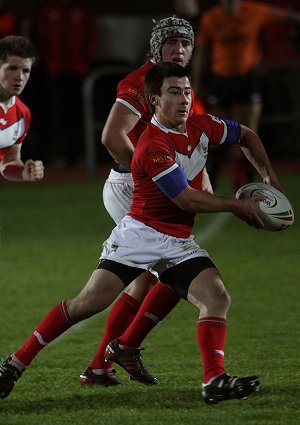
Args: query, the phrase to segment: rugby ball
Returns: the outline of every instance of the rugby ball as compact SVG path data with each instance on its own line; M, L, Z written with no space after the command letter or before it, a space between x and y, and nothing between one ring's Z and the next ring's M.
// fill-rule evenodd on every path
M264 183L250 183L243 186L236 192L236 198L239 199L245 197L252 197L257 195L261 195L265 197L263 200L256 203L258 213L264 224L264 229L270 231L277 231L284 230L292 226L294 222L294 213L292 205L286 196L281 192L275 188Z

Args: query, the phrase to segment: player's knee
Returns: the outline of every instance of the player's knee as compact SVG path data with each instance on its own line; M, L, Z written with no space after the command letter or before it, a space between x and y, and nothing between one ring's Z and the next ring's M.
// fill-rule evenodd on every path
M221 304L224 310L228 311L229 308L231 303L231 298L229 294L228 293L224 287L224 290L222 294L221 295Z
M98 313L100 309L96 299L95 298L83 297L80 295L76 297L67 301L67 308L68 314L71 320L75 323L93 316Z
M220 309L226 311L230 308L231 298L224 285L222 281L219 280L215 283L212 295L213 303Z
M144 275L147 273L143 273L143 274L133 281L130 285L126 287L125 292L129 295L134 298L141 303L150 290L154 285L157 281L157 279L153 280L143 279Z

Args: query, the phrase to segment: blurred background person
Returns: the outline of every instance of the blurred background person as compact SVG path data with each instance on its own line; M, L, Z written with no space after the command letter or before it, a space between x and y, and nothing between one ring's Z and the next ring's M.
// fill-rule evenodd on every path
M0 0L0 38L1 38L7 35L16 34L18 33L18 17L14 10L11 7L7 0Z
M198 24L199 19L205 11L217 4L218 4L218 0L173 0L174 13L179 16L189 21L193 27L195 32L196 31Z
M48 163L54 166L77 165L81 163L84 152L83 118L82 99L82 86L84 78L92 69L97 47L97 37L95 15L90 5L81 0L45 0L36 8L31 20L31 30L33 40L39 54L41 77L41 86L44 92L40 122L44 125L43 134L48 133L48 138L43 152ZM45 133L45 123L48 129Z
M263 106L260 82L260 66L263 56L262 47L260 41L261 32L266 26L284 21L300 24L300 14L293 12L265 3L251 1L231 0L220 0L220 4L206 11L200 19L196 40L196 46L192 66L193 85L196 93L205 94L205 104L207 112L222 117L231 118L242 123L258 133ZM231 168L234 172L233 181L233 188L236 189L253 179L252 173L237 150L232 149L231 154L233 163ZM213 187L216 189L219 170L225 159L223 150L216 151L212 149L210 153L207 166Z
M186 20L191 24L195 34L197 29L199 19L203 12L217 3L217 0L173 0L173 8L175 15ZM206 113L205 106L199 94L199 89L194 97L194 107L195 113Z

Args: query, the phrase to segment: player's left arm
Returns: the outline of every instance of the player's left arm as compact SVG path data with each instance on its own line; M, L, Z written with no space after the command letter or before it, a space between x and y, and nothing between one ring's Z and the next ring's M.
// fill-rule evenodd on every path
M271 164L265 149L262 142L256 133L255 133L249 128L241 124L241 129L240 146L244 154L252 165L254 166L262 178L264 183L270 184L278 189L278 190L283 191L275 172Z
M16 144L6 151L4 157L0 163L0 172L2 176L8 180L13 181L24 181L35 182L43 179L44 175L44 167L42 161L29 159L24 163L21 158L21 144Z

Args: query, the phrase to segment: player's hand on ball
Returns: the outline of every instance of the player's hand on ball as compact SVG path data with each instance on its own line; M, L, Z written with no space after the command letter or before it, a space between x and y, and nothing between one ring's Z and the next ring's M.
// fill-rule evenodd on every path
M263 183L252 182L243 186L236 192L236 199L255 198L260 194L263 198L261 201L254 203L258 214L264 224L264 230L273 231L281 231L287 229L293 225L294 221L294 212L292 204L286 196L282 192L282 191L273 186ZM275 183L274 179L271 183ZM280 187L279 183L277 186Z
M44 166L41 160L34 161L30 159L25 162L24 166L23 175L23 180L26 181L34 182L43 179L44 175Z
M255 229L260 229L264 228L264 223L258 213L256 206L256 204L264 199L264 196L260 195L256 195L256 196L238 199L238 202L233 212L239 218L244 221L250 226L257 228Z

